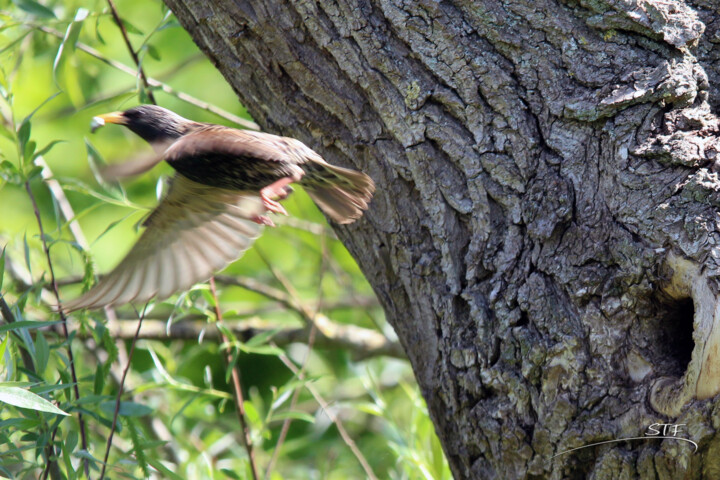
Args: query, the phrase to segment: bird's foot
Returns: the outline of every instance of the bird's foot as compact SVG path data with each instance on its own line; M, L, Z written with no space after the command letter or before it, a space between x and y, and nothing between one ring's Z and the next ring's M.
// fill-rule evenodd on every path
M260 215L250 218L250 220L260 225L262 225L270 227L275 227L274 223L269 217L261 215Z
M281 204L275 201L270 198L261 190L261 198L263 205L267 211L284 215L288 216L287 212Z

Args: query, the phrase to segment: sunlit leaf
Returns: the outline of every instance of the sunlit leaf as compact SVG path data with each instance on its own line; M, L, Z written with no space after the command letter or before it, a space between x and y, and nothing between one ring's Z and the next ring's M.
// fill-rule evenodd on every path
M10 336L9 334L5 336L3 340L1 344L0 342L0 359L4 364L4 358L7 346L9 341Z
M2 402L19 407L61 415L70 415L60 409L50 402L39 396L27 390L21 388L9 386L4 386L0 385L0 402Z
M68 26L64 37L59 47L53 63L53 77L56 84L58 83L57 78L57 72L68 51L73 51L82 27L83 21L87 18L89 11L84 8L79 8L73 20Z
M304 421L310 423L315 423L315 417L306 413L297 411L287 411L285 412L280 412L272 414L272 421L282 421L288 419Z

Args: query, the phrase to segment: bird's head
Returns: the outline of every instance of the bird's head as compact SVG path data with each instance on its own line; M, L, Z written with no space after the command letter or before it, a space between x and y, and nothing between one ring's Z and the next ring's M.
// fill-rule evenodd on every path
M125 126L151 144L162 144L173 141L186 133L189 127L195 123L167 109L154 105L141 105L122 112L114 112L97 116L92 119L91 127L93 132L107 123L121 124Z

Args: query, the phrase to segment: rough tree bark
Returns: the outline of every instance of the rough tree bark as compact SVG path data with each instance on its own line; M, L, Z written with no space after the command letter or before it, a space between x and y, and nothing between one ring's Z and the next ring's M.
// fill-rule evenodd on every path
M361 168L375 179L379 191L362 222L335 230L356 258L375 290L410 359L456 478L720 478L720 412L713 398L720 389L720 282L720 180L715 172L717 120L711 112L720 102L720 90L707 79L720 79L716 31L704 28L717 23L718 2L642 0L355 0L334 1L166 0L180 21L234 87L243 103L265 130L302 139L334 163ZM686 424L678 434L697 443L657 439L620 442L555 454L593 443L644 435L657 422Z

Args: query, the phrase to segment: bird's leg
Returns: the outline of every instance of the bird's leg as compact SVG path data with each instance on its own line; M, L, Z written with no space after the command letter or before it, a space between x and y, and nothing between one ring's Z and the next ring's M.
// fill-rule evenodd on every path
M274 199L285 199L292 192L292 188L288 185L300 179L293 176L282 178L265 187L260 190L260 196L264 206L268 211L285 215L287 215L286 209Z

